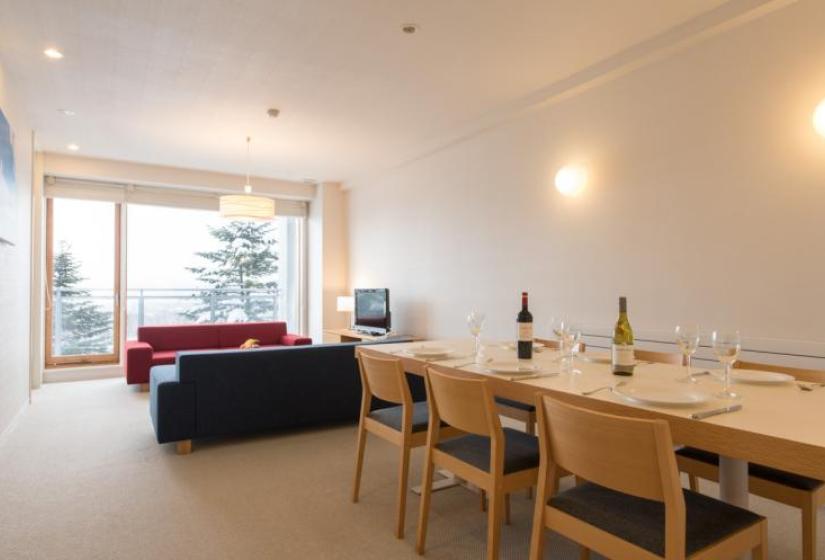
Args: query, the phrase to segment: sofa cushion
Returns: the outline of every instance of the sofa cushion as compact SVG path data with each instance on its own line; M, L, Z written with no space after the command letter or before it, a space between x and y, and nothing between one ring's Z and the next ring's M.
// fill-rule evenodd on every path
M171 364L175 364L176 358L177 350L165 350L163 351L156 351L153 353L151 362L152 366L164 365Z
M280 344L282 336L287 333L286 322L254 322L252 323L233 323L216 325L219 337L217 347L226 348L237 348L248 339L253 338L259 340L260 346L271 346Z
M138 340L149 343L155 351L214 348L219 347L219 329L213 325L178 325L174 326L146 326L138 328Z

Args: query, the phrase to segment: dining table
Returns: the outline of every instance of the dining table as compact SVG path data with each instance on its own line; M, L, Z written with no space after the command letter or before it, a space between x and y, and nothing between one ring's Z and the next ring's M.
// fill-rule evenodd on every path
M571 371L562 371L562 357L558 351L537 347L531 360L517 361L514 344L509 342L485 342L482 353L476 357L472 341L461 339L440 339L421 342L368 345L357 346L356 352L378 357L400 358L407 373L423 376L428 367L457 375L486 379L493 396L535 405L537 395L547 395L565 402L610 414L668 421L675 445L690 446L720 454L720 499L741 507L748 507L748 463L752 462L825 481L825 389L802 391L794 381L763 383L750 381L733 384L738 400L720 399L715 396L722 388L720 369L695 377L696 383L685 383L686 370L683 366L648 362L638 362L631 377L613 375L608 352L588 351L574 356ZM681 395L693 395L686 402L651 404L644 395ZM526 371L513 374L492 371L491 363L521 363ZM700 419L690 417L695 413L727 407L741 404L741 409ZM419 353L422 344L449 351L433 357ZM703 373L706 368L697 367L692 372ZM620 380L625 383L613 389Z

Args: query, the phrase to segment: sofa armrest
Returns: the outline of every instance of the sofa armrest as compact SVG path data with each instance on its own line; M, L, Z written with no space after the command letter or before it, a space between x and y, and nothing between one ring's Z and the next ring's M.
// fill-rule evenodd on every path
M154 366L151 371L150 400L150 413L158 443L165 443L190 439L196 437L195 396L195 385L190 383L180 383L177 369L175 365Z
M310 345L313 343L311 338L296 334L287 334L282 336L280 344L282 345L289 346Z
M127 384L141 384L149 382L149 373L151 368L153 353L153 349L151 345L145 342L137 341L127 341L125 346L126 351L125 368Z

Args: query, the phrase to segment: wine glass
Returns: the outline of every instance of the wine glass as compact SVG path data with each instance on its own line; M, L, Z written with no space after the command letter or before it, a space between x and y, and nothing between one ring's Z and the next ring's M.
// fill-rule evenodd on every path
M741 396L730 390L730 372L731 368L738 358L741 348L741 340L739 332L734 330L728 331L718 330L713 332L712 337L712 343L714 351L719 361L724 367L724 381L723 390L715 396L719 398L726 399L736 399Z
M563 373L571 373L575 374L582 372L573 368L573 357L574 351L581 338L581 329L575 324L569 321L561 321L559 332L559 339L561 355L561 369Z
M485 323L486 317L485 313L474 310L470 312L467 318L467 323L470 334L474 337L474 356L478 357L481 347L480 337Z
M698 325L676 325L675 332L675 336L676 342L683 355L686 369L686 374L684 378L680 378L679 381L690 383L696 383L697 379L691 374L691 360L692 356L697 350L700 340L700 331Z

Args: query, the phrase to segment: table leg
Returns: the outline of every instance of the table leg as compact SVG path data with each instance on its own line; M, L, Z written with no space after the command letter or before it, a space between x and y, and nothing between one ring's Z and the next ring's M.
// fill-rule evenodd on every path
M721 500L734 505L744 508L748 508L749 503L748 480L748 462L744 460L731 458L724 456L720 456L719 473L719 487ZM750 560L751 554L747 553L738 560Z
M463 486L473 491L477 491L474 485L457 477L452 473L441 468L438 472L443 478L439 480L435 480L432 485L432 491L435 492L459 486ZM417 495L421 495L421 485L411 487L411 491Z

